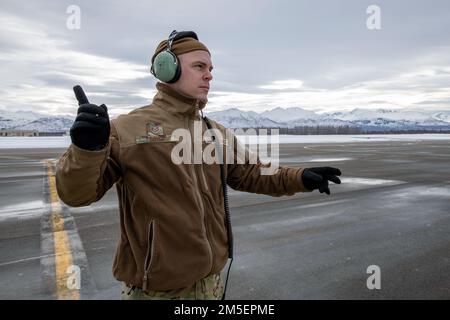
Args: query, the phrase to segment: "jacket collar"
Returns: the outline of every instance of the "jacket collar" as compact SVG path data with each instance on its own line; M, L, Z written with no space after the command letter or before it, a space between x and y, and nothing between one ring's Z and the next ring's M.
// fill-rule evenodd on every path
M180 93L164 83L158 82L156 85L157 90L157 94L153 97L153 103L158 106L172 113L179 114L195 116L199 116L199 110L202 110L206 106L207 101L197 99L186 96Z

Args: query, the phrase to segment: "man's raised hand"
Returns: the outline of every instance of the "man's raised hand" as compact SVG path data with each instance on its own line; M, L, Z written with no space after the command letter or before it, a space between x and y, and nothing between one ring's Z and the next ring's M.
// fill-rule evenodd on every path
M106 105L103 104L99 106L94 104L90 104L81 86L78 85L73 88L79 106L76 118L70 130L71 139L73 144L82 149L93 151L103 149L108 143L110 132L110 127L109 118Z

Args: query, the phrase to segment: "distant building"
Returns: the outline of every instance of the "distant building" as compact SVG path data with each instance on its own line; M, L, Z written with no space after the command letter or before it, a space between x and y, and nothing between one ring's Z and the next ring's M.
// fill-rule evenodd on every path
M66 131L59 131L61 132L57 131L59 132L39 132L39 136L61 136L68 135L68 132Z
M36 130L20 130L4 129L0 129L0 137L7 137L5 136L12 137L19 137L17 136L24 137L47 136L62 136L67 135L70 133L67 131L43 132L40 132Z
M39 132L35 130L17 130L1 129L0 132L0 137L7 137L5 136L12 137L30 137L39 136Z

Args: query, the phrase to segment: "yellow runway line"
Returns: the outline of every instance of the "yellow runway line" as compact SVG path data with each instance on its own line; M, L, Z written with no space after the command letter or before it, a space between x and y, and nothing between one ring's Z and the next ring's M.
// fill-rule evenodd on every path
M64 219L61 214L61 207L57 193L54 168L52 161L46 161L48 179L48 183L50 195L51 213L51 217L54 239L55 264L56 292L58 300L80 300L80 294L78 289L69 289L67 282L68 279L71 274L67 273L68 269L73 263L73 260L68 235L64 228Z

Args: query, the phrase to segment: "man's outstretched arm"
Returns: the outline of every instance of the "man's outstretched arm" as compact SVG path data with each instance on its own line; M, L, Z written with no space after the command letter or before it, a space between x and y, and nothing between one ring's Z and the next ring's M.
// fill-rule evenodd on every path
M100 199L104 194L121 176L120 166L118 162L119 146L116 130L109 120L106 105L98 106L89 102L80 86L75 86L74 91L79 104L78 113L70 132L72 143L68 149L59 159L56 172L56 183L58 195L62 201L71 206L85 206Z
M277 166L273 168L272 164L262 164L256 155L257 163L250 163L249 150L240 144L236 137L233 135L235 159L239 158L244 159L242 164L235 163L227 165L227 182L229 186L236 190L275 196L292 195L298 192L310 192L317 189L322 193L330 194L329 181L339 184L342 183L337 176L342 174L339 169L330 167L296 168ZM275 172L272 174L262 174L263 171L270 172Z

